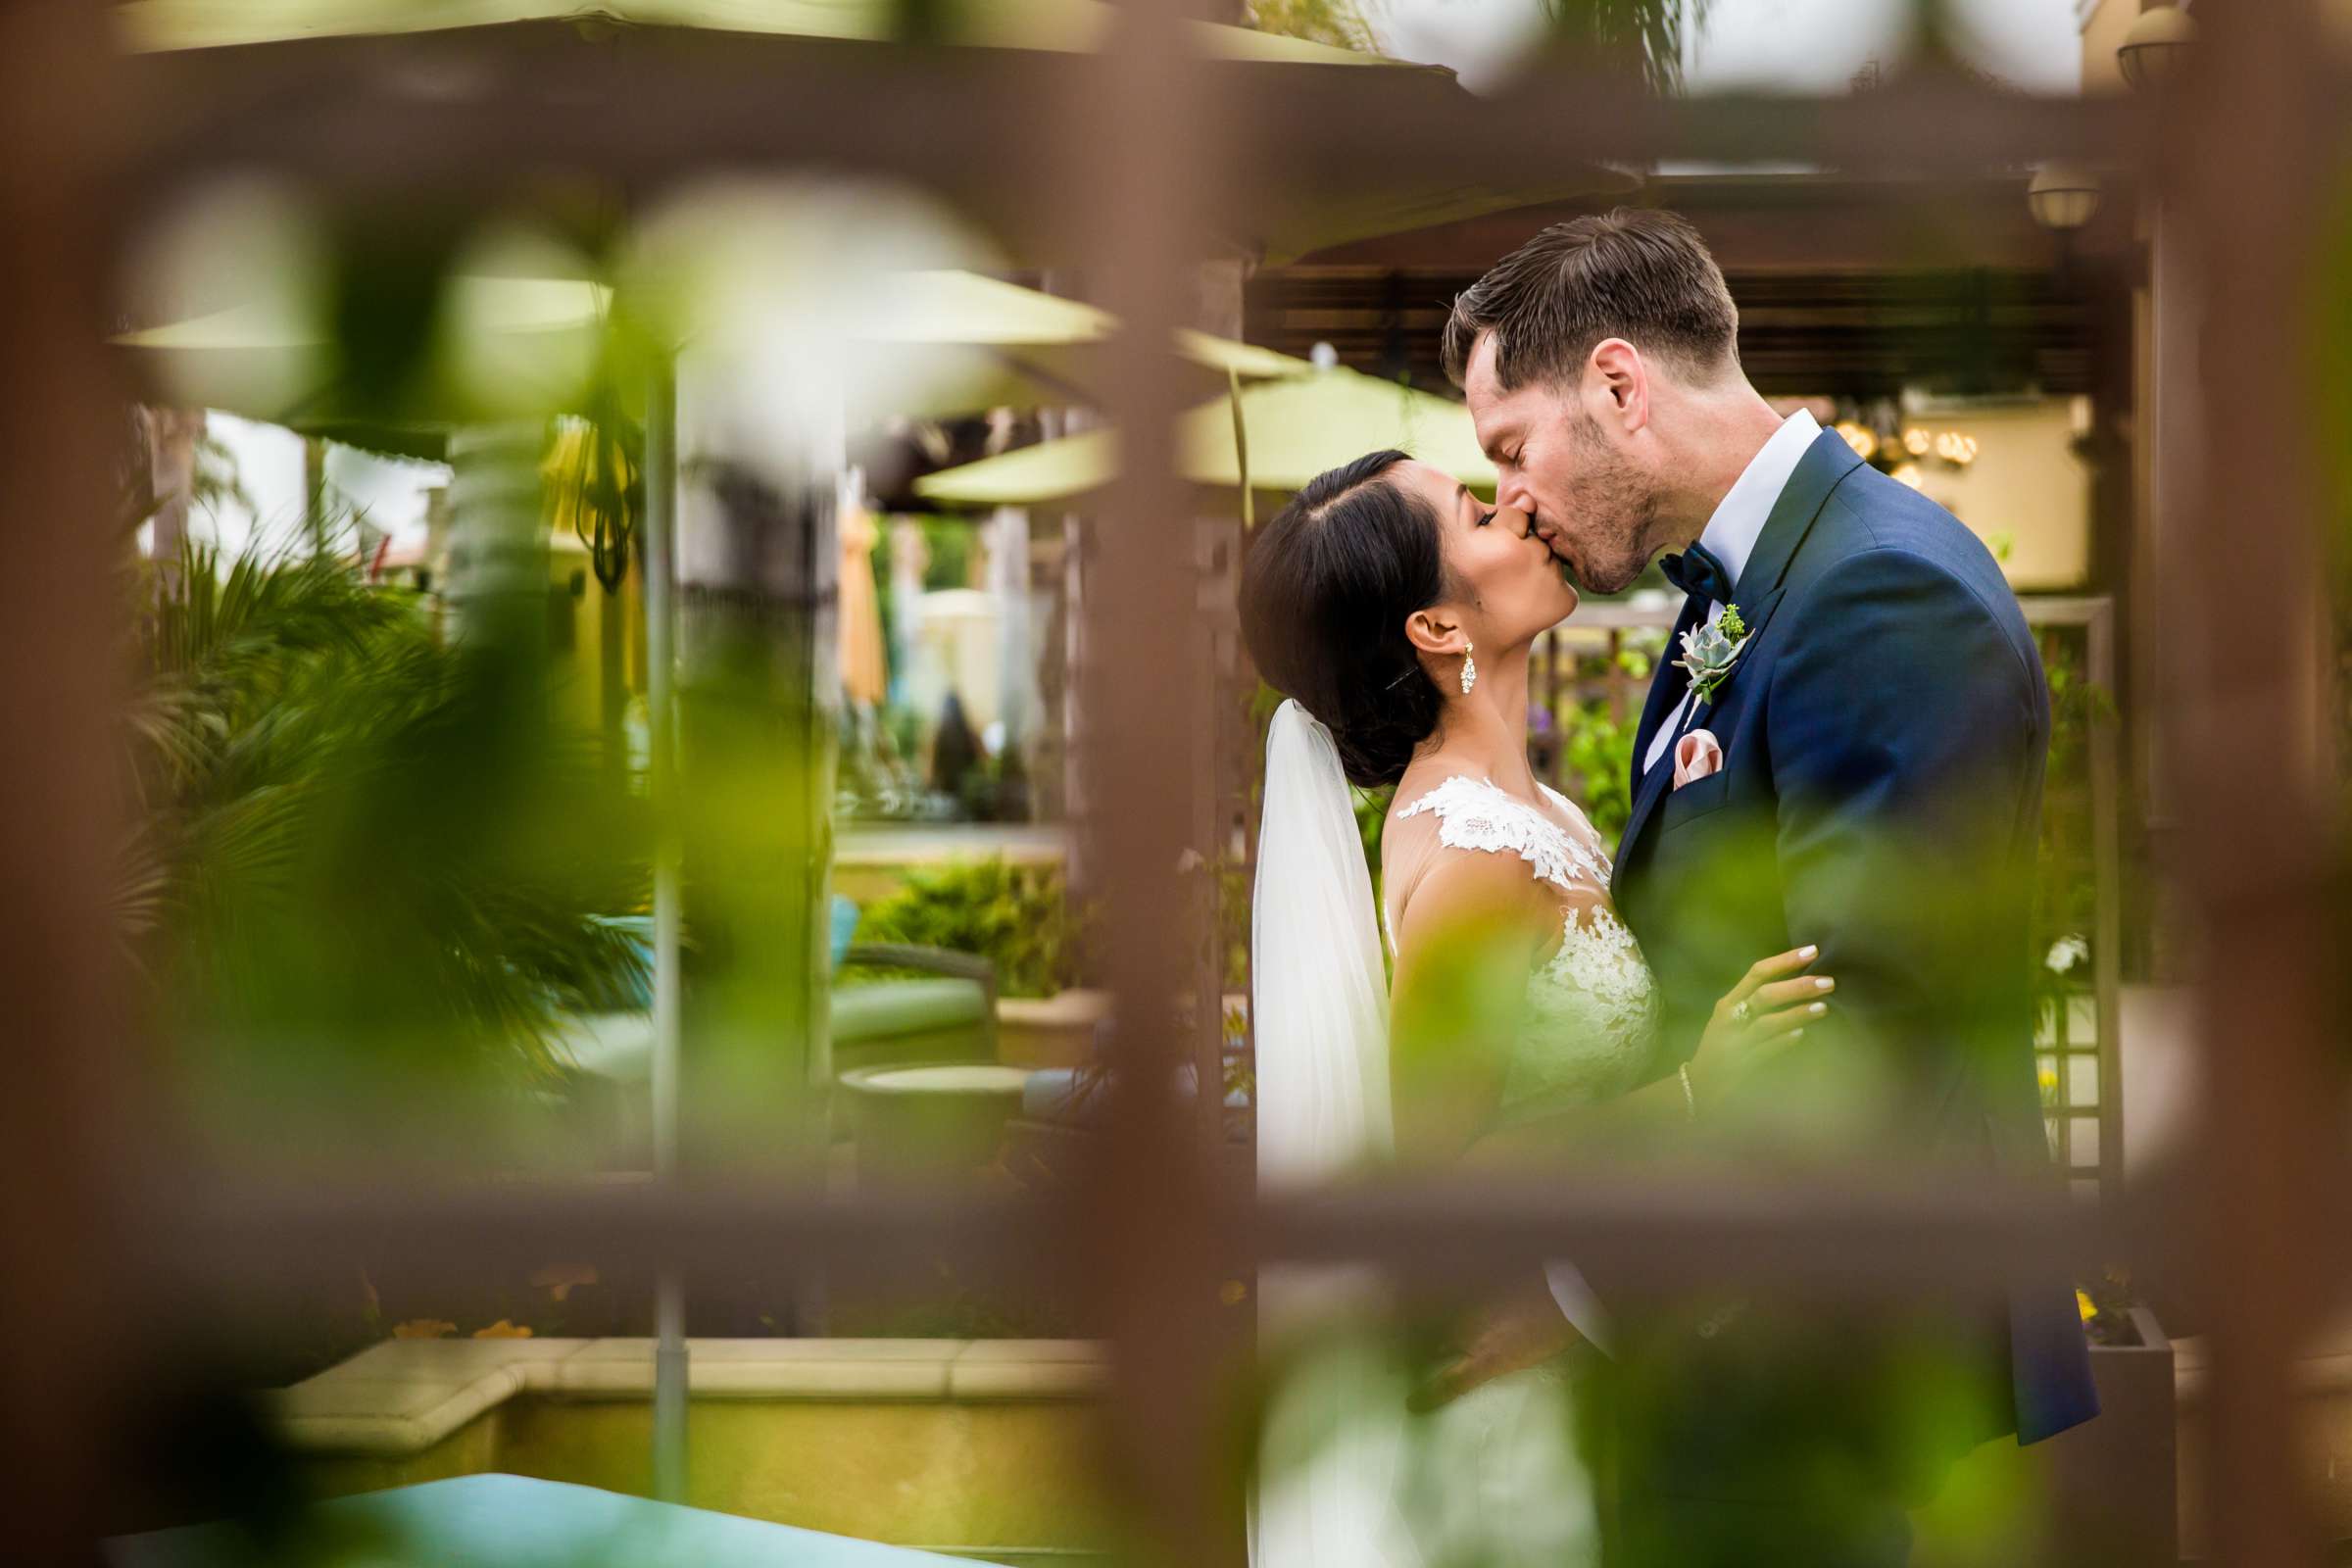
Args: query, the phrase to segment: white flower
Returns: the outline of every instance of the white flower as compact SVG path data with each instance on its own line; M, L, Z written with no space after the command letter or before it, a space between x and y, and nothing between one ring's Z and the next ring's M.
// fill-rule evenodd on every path
M2065 974L2088 957L2087 941L2082 935L2070 935L2055 942L2047 955L2045 965L2052 973Z

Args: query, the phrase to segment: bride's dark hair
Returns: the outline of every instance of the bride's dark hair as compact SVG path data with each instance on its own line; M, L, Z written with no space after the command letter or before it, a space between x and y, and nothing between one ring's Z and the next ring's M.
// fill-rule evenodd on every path
M1332 731L1348 779L1360 787L1395 784L1439 720L1444 701L1403 631L1407 616L1443 599L1446 582L1439 519L1425 501L1395 481L1389 471L1408 455L1386 449L1315 477L1260 530L1247 554L1240 592L1241 626L1252 660L1268 684L1298 701Z

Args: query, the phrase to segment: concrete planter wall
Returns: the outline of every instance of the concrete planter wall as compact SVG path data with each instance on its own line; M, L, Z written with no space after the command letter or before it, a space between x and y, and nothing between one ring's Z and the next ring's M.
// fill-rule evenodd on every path
M1087 1342L882 1340L690 1340L689 1503L704 1508L1010 1565L1090 1563L1111 1544L1111 1510L1093 1483L1100 1443L1094 1407L1105 1381L1100 1351ZM339 1494L498 1471L642 1494L650 1492L652 1342L643 1340L392 1340L272 1397L277 1428L321 1494Z
M2104 1564L2177 1564L2180 1559L2175 1348L2152 1312L2143 1306L2130 1309L2141 1342L2137 1347L2092 1347L2091 1363L2101 1406L2100 1417L2051 1441L2053 1547L2048 1560L2095 1568Z

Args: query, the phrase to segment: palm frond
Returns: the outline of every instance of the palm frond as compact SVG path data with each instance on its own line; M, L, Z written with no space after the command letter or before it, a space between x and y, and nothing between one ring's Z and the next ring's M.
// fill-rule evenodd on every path
M1664 94L1680 90L1683 80L1682 52L1685 27L1702 28L1709 0L1542 0L1556 43L1587 55L1604 68L1634 72L1651 88Z
M322 1042L387 1052L411 1065L463 1058L544 1072L559 1013L633 983L641 960L633 944L600 918L642 906L648 839L624 791L589 746L568 744L550 728L532 659L444 643L409 598L368 585L349 564L327 559L220 558L193 545L142 593L142 678L123 736L145 818L122 857L115 904L169 1013L208 1040L239 1039L300 1057Z

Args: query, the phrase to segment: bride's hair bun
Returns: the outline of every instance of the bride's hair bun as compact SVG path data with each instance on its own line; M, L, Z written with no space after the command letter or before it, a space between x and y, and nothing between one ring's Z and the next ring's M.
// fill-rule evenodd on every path
M1242 634L1266 682L1298 702L1331 730L1348 780L1360 787L1394 784L1438 723L1444 700L1402 631L1407 616L1443 598L1446 579L1439 519L1424 501L1388 472L1408 455L1391 449L1368 455L1314 478L1256 534L1245 560L1240 596Z

